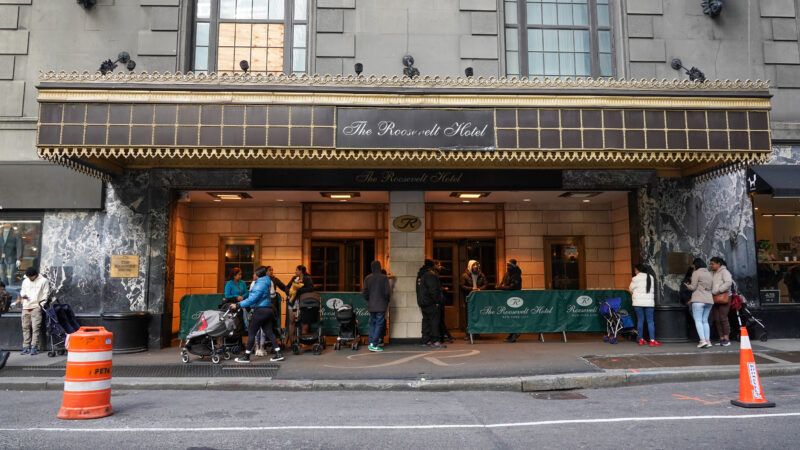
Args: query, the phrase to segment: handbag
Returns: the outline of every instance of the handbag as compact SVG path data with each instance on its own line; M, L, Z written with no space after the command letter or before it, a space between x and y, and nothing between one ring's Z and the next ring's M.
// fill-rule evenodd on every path
M714 294L712 297L714 302L714 304L728 304L730 299L730 294L726 290L726 292L718 294Z

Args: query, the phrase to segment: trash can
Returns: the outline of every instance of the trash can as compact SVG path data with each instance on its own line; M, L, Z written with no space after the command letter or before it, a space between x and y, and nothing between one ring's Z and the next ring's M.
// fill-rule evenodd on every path
M122 312L118 313L101 313L101 321L104 327L114 335L112 351L118 354L142 352L148 350L148 332L151 315L149 312Z

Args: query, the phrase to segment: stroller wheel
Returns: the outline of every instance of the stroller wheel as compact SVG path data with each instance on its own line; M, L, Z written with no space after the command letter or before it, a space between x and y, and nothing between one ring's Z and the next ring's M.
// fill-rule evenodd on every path
M316 355L320 355L322 351L321 346L318 344L314 344L312 348L313 354Z
M230 360L232 357L232 355L230 351L225 351L223 354L223 358L226 360Z
M613 337L615 338L610 338L609 341L610 344L617 344L617 338Z
M768 335L766 331L764 331L760 336L760 341L765 342L769 341L768 340Z
M57 353L60 357L61 356L65 355L67 351L65 349L61 349L57 351Z
M219 364L220 362L220 355L216 354L214 354L213 356L212 354L211 360L213 364Z
M188 353L184 352L182 352L181 355L181 361L184 363L189 363L189 357Z
M48 351L47 354L48 357L54 357L56 356L56 352L54 351Z

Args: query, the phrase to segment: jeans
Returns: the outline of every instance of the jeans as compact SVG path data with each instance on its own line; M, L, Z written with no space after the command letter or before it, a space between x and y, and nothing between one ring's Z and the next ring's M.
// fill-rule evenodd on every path
M710 328L708 320L713 304L697 303L691 303L691 310L700 341L710 341Z
M377 346L382 343L383 332L385 325L385 312L370 312L369 325L369 344Z
M654 307L639 307L634 307L637 319L637 328L639 339L644 339L644 323L646 318L648 329L648 336L651 341L655 340L654 310Z

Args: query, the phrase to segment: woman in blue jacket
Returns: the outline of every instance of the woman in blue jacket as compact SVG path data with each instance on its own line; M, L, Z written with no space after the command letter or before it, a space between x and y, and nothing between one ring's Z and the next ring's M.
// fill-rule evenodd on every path
M242 273L240 267L235 267L231 269L229 279L225 284L224 293L224 297L226 301L232 301L236 302L240 301L247 296L247 285L242 279Z
M251 354L253 352L256 342L256 334L260 328L266 337L275 347L275 355L269 360L273 362L285 360L275 337L273 330L275 320L275 315L271 298L271 281L266 267L261 266L256 269L255 274L257 278L253 283L249 292L238 305L239 308L251 307L253 310L253 316L249 323L247 348L245 354L241 357L236 358L236 362L245 363L249 363Z

